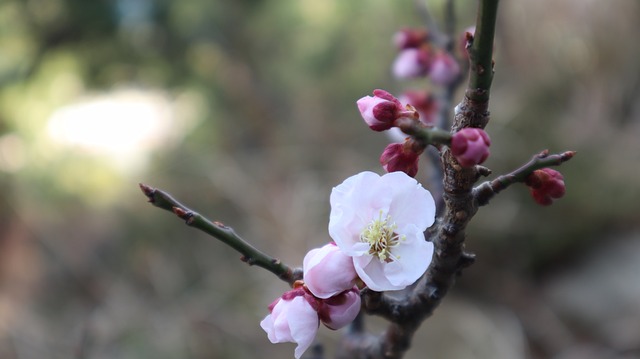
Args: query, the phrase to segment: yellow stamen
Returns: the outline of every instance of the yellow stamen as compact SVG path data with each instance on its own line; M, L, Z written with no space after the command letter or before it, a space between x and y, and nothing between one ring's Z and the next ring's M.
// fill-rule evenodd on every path
M397 228L396 224L391 222L391 218L388 214L384 219L382 216L382 211L380 211L378 219L374 220L364 229L360 235L360 240L364 243L368 243L370 247L369 254L377 257L380 261L391 262L400 258L391 254L391 249L399 244L400 240L404 240L404 235L401 236L394 232Z

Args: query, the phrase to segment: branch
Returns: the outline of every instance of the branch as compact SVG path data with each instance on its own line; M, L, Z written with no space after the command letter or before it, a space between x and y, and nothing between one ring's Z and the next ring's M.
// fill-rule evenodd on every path
M416 285L406 309L423 320L427 318L439 304L454 282L456 275L464 268L472 264L475 258L473 254L464 252L465 228L477 211L472 191L473 185L484 172L479 166L468 168L461 167L447 148L442 153L441 158L444 174L444 196L445 208L432 233L432 240L436 249L431 264L424 276ZM455 132L464 127L484 128L489 121L488 102L492 76L492 72L481 71L482 67L487 68L486 64L492 65L493 42L498 0L482 0L479 4L476 28L476 35L469 54L471 72L466 92L460 104L456 108L451 132Z
M493 77L493 58L492 58L495 28L498 4L498 0L483 0L478 8L476 29L473 41L469 49L470 65L470 76L468 89L473 91L469 94L471 99L476 101L485 102L489 100L489 93Z
M142 191L148 198L150 203L157 207L173 212L180 218L186 221L187 225L198 229L216 238L242 254L241 260L250 265L255 265L263 268L271 272L290 285L302 278L302 273L300 269L294 269L284 264L280 260L271 257L260 251L251 245L235 233L233 229L217 221L212 222L203 216L181 204L167 193L163 191L143 184L139 184Z
M571 159L575 155L576 151L568 151L558 154L549 155L548 149L536 155L526 164L512 172L498 177L494 180L485 182L473 189L474 196L478 206L485 206L494 196L514 183L523 183L531 173L536 170L553 166L558 166Z
M361 350L349 352L349 347L343 347L345 356L351 354L353 358L388 359L399 359L409 349L413 335L421 323L431 315L453 284L456 276L464 268L472 264L475 258L473 254L464 253L465 228L477 211L477 203L472 192L473 185L486 171L477 166L470 168L461 167L447 148L442 151L441 160L444 174L443 187L444 210L430 234L435 249L432 261L424 276L419 280L405 303L399 303L383 294L379 296L365 293L364 309L373 314L381 315L392 322L380 338L380 346L370 342L355 346ZM465 127L484 128L489 120L488 103L492 77L492 62L493 42L498 0L480 0L479 5L475 36L469 56L471 70L467 89L461 103L456 107L451 134ZM413 135L418 143L423 132ZM433 138L426 138L422 141L435 142Z

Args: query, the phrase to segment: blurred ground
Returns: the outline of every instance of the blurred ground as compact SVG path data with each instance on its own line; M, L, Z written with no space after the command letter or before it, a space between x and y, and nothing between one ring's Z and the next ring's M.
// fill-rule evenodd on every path
M137 182L163 188L194 209L231 226L258 247L296 266L307 250L327 242L328 196L332 187L357 171L380 170L377 159L387 139L362 125L354 102L377 87L400 93L404 88L428 86L423 82L400 82L391 78L389 68L395 54L390 38L399 27L421 25L412 1L297 1L35 0L11 0L0 3L0 359L79 358L291 358L293 345L271 345L258 325L269 303L287 288L265 271L245 266L231 250L145 203ZM574 149L579 154L563 167L568 195L547 209L533 205L525 188L515 186L478 212L469 230L467 248L478 254L478 262L466 271L442 305L417 334L409 358L640 358L640 205L640 65L640 47L634 37L640 33L640 6L636 0L501 2L496 48L496 69L491 106L492 155L486 164L497 174L509 172L546 147L555 152ZM458 0L458 30L473 24L475 7ZM329 353L339 333L320 330ZM441 18L442 2L429 1L435 19ZM427 181L427 169L418 176Z

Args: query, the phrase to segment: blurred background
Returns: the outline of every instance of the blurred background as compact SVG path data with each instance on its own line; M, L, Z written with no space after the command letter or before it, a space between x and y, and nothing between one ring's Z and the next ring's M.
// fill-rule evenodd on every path
M150 206L138 188L139 181L166 190L196 211L230 226L257 247L297 267L306 251L326 243L330 189L358 171L381 171L377 160L388 139L366 128L354 102L379 87L395 93L430 86L426 81L394 81L389 71L396 52L391 39L398 28L423 25L424 19L413 1L115 0L6 0L0 3L0 359L93 358L292 358L293 344L271 345L257 323L267 314L267 305L288 288L267 271L244 265L236 252L186 225L169 213ZM541 150L577 150L579 155L562 167L568 194L548 209L534 205L525 186L513 186L479 211L468 232L467 249L478 254L477 263L466 271L435 313L416 335L409 358L640 358L640 65L640 4L635 0L502 1L499 16L489 130L493 153L486 163L497 175L513 170ZM474 23L476 2L456 1L458 33ZM339 334L323 328L319 331L329 356ZM443 18L443 1L426 1L436 22ZM427 163L418 177L429 188Z

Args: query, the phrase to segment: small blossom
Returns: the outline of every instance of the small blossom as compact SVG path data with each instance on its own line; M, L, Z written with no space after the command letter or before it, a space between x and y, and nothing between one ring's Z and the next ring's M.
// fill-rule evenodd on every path
M359 312L361 307L361 300L358 288L354 286L350 289L339 294L323 300L320 302L322 303L318 312L320 319L324 325L331 329L336 330L341 328L351 323L355 318Z
M535 170L529 175L525 181L525 184L530 187L530 192L536 203L545 206L551 205L554 199L561 198L565 193L565 185L562 174L555 170L548 168L543 168L545 169Z
M295 358L299 359L313 342L321 322L330 329L334 330L342 328L352 322L359 313L361 306L361 300L358 288L354 286L326 299L321 299L314 296L301 280L294 284L294 289L284 293L281 297L275 300L269 307L270 313L259 324L267 334L269 340L273 343L293 342L298 344L294 352Z
M447 86L454 82L460 74L460 67L456 59L446 52L442 51L435 54L431 63L428 75L432 82L438 85Z
M428 33L425 29L421 28L406 28L399 31L394 34L393 41L396 46L399 50L410 48L417 48L421 46L428 41L429 37Z
M373 96L365 96L357 101L358 108L364 120L371 129L375 131L383 131L393 127L396 120L403 117L414 118L418 118L417 112L412 109L404 107L399 100L389 93L383 90L378 89L373 91Z
M402 50L399 52L392 66L392 72L395 77L401 79L407 79L425 76L429 71L431 63L431 55L428 47L423 47L419 48L410 48Z
M464 167L471 167L475 165L483 163L489 155L490 140L487 134L484 130L476 128L463 128L452 136L451 144L450 148L452 153L460 165Z
M387 172L391 172L400 171L406 173L408 176L413 177L417 174L419 158L421 151L417 152L413 150L412 142L410 139L406 139L404 143L393 143L388 145L384 150L380 157L380 163Z
M325 299L340 293L353 287L355 284L357 277L351 258L343 253L333 242L319 248L314 249L308 252L303 261L303 274L305 283L308 288L316 297Z
M330 197L331 209L329 225L329 233L340 249L352 257L355 269L361 280L373 291L400 290L413 283L426 271L433 254L433 243L425 241L424 230L433 224L435 216L435 204L431 194L416 181L403 172L393 172L380 176L371 172L363 172L349 178L333 189Z
M259 324L267 334L269 340L273 343L293 342L298 344L294 352L295 358L299 359L312 343L316 335L320 323L317 311L312 305L315 300L312 296L306 293L302 287L299 287L283 294L281 298L276 299L269 307L270 313Z

